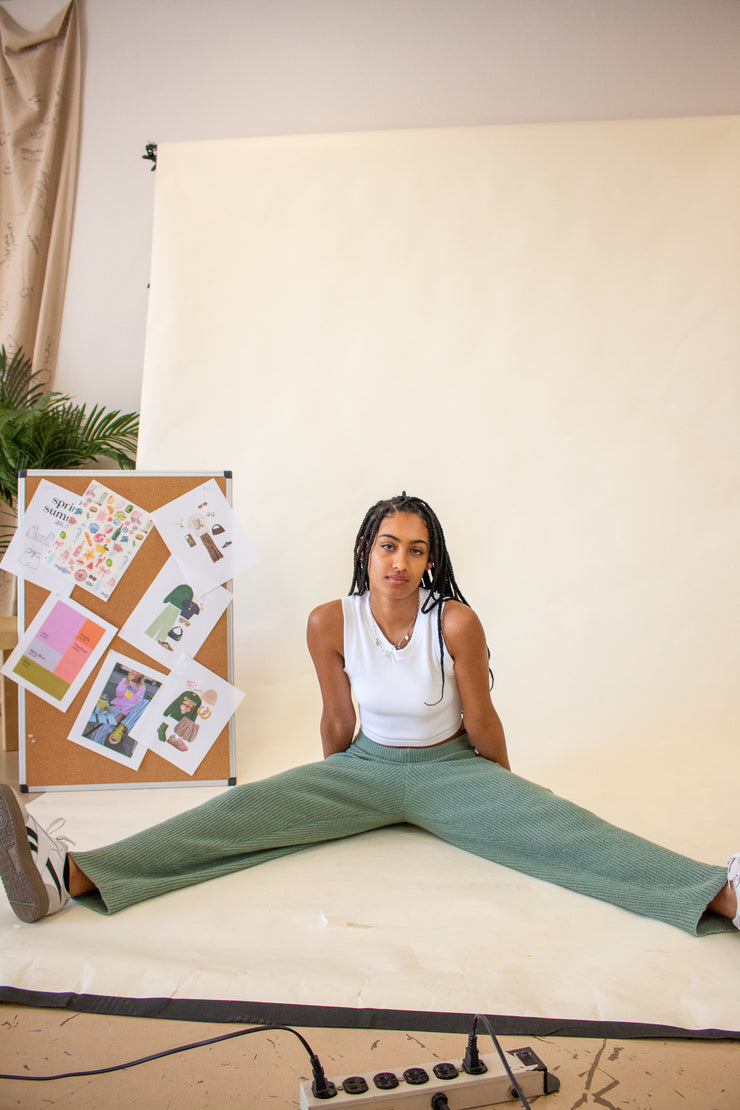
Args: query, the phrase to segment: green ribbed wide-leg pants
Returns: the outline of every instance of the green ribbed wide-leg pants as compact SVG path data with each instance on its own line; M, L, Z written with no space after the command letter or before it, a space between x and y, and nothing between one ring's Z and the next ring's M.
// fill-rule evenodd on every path
M726 881L726 869L693 861L625 831L476 755L465 735L431 748L395 748L378 745L360 735L346 752L233 789L200 806L110 846L71 856L99 889L78 900L101 912L112 913L151 897L228 874L332 840L399 823L411 823L475 855L699 934L732 930L729 920L703 911Z

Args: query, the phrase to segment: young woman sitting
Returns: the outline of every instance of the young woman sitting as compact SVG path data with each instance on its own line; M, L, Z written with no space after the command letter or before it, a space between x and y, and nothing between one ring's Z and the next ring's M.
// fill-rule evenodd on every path
M22 921L31 922L59 910L72 898L101 913L113 913L155 896L254 866L316 844L399 823L411 823L470 853L701 935L739 927L740 853L730 857L729 868L700 863L629 833L511 772L502 724L491 702L489 658L483 627L457 585L441 525L426 501L403 495L379 502L367 512L356 537L350 595L315 608L308 621L308 644L324 700L320 727L325 759L228 790L211 801L124 840L92 851L68 853L63 842L22 812L10 787L0 787L0 870L11 905ZM352 693L359 706L360 727L358 732Z

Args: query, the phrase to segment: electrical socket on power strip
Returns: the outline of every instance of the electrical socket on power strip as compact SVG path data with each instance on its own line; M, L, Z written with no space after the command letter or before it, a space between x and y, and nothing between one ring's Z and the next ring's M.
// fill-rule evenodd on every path
M331 1078L337 1093L332 1098L319 1098L314 1095L311 1082L300 1083L300 1110L314 1110L331 1107L337 1110L351 1105L361 1110L431 1110L433 1096L439 1092L446 1094L450 1110L475 1110L518 1097L499 1055L481 1055L480 1059L487 1067L483 1074L469 1075L459 1065L438 1061L423 1065ZM558 1091L560 1084L558 1078L551 1074L533 1050L527 1047L506 1052L510 1068L527 1099Z

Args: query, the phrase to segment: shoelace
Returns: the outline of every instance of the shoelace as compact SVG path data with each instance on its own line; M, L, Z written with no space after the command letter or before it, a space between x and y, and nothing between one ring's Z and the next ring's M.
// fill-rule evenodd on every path
M66 820L62 817L58 817L44 830L49 837L57 842L62 842L67 848L75 846L76 842L65 835L56 835L58 831L64 826Z
M728 881L733 884L740 883L740 854L736 854L728 859Z

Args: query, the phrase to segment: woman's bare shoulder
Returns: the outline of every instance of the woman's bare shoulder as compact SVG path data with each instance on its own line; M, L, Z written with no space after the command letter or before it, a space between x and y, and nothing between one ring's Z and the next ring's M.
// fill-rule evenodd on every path
M443 633L448 647L454 655L455 648L460 646L462 642L472 640L476 642L480 639L484 639L484 634L481 622L474 610L464 603L450 599L445 604L443 612Z
M337 599L322 604L313 609L309 615L307 633L309 642L330 641L333 647L338 641L340 652L343 641L343 626L344 622L342 600Z

